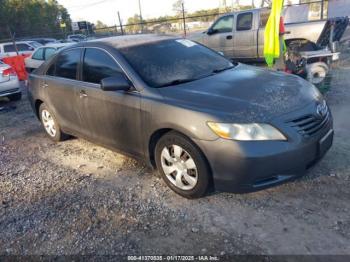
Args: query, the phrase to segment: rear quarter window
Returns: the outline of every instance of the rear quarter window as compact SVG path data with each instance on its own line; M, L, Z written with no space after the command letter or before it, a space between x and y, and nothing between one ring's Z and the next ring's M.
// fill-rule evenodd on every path
M250 11L249 13L242 13L237 16L237 26L236 30L239 31L251 30L252 29L252 25L253 15Z

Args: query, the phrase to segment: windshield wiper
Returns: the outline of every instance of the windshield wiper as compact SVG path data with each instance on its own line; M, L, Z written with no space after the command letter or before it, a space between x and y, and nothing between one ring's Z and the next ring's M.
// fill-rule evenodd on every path
M164 87L175 85L183 84L184 83L191 82L196 80L198 79L178 79L174 80L170 82L160 85L159 88Z
M219 69L215 69L211 72L215 74L231 69L235 67L234 65L231 66Z

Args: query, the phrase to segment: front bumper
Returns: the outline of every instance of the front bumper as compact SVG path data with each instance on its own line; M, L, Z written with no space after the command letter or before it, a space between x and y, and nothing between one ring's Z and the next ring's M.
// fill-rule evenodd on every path
M196 142L205 154L212 170L215 189L219 191L232 192L239 193L256 191L286 182L297 178L305 174L307 170L322 158L332 145L334 132L331 123L329 127L313 137L298 139L300 140L293 139L290 141L249 141L249 142L220 139L213 141L208 141L198 140Z

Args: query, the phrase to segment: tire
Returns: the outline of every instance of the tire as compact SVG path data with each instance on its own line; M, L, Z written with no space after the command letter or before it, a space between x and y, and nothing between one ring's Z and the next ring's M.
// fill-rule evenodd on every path
M328 65L322 62L319 62L308 65L307 66L306 70L307 72L307 80L313 84L318 87L323 86L324 83L327 77L329 72L329 68Z
M193 142L183 135L177 132L171 131L159 139L155 149L155 157L157 168L166 184L176 193L186 198L192 199L201 197L205 195L209 187L211 179L211 173L205 157L198 147Z
M50 109L43 103L42 103L39 108L39 114L40 120L46 132L50 139L56 142L65 141L68 137L68 135L62 132L59 124L56 118Z
M21 100L22 96L22 94L21 93L17 93L15 94L9 95L8 98L10 101L17 101Z

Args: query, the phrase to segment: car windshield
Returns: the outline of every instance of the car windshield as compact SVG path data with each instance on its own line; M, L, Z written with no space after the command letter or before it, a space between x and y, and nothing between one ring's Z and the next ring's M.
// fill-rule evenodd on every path
M235 65L219 54L203 46L189 40L181 39L171 39L145 44L120 48L119 50L125 58L146 83L152 87L162 87L179 84L196 80L215 74L219 73L234 66Z
M35 41L31 42L30 41L30 45L36 48L40 47L43 45L37 42L33 42Z

